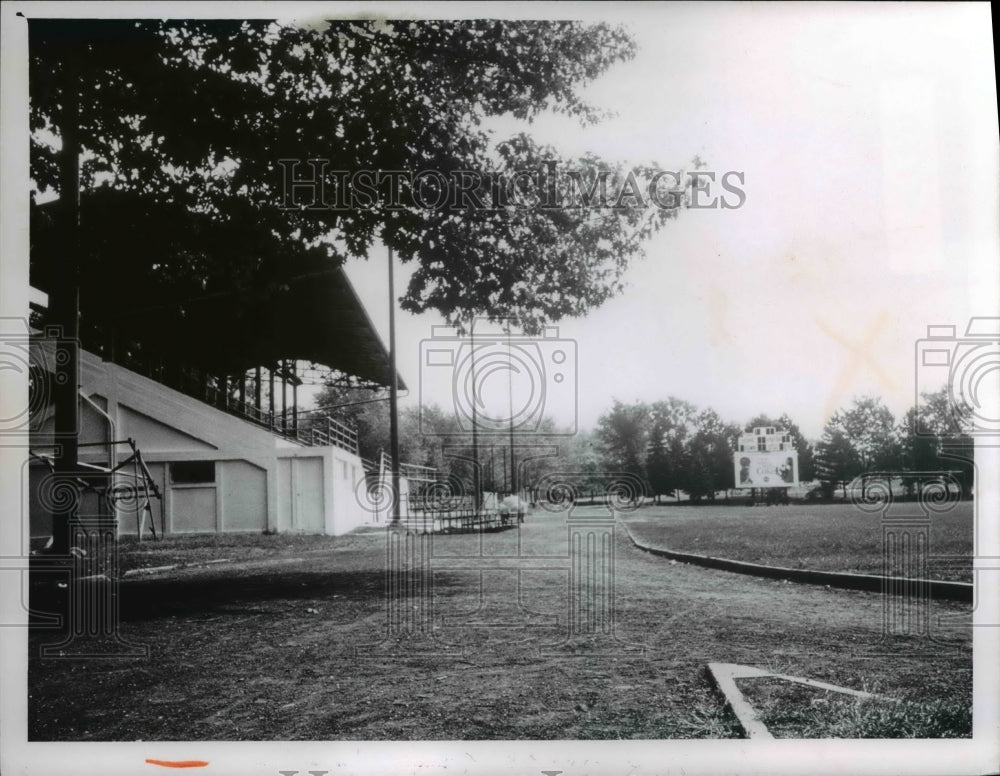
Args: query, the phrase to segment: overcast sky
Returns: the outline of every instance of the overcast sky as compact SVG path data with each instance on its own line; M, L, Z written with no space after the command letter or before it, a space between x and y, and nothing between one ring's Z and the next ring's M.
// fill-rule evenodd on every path
M617 112L617 118L586 130L558 116L535 122L530 131L567 155L592 151L610 158L680 168L697 155L720 176L731 169L745 174L746 203L738 210L687 210L648 244L646 259L630 268L626 293L583 319L559 323L559 336L577 341L578 403L551 395L546 411L565 424L576 410L581 428L592 427L614 399L654 401L672 395L715 409L727 420L743 423L755 414L788 412L810 437L819 437L828 414L862 393L877 393L899 416L913 402L914 348L929 324L956 324L963 334L969 315L998 316L998 163L996 103L989 8L956 5L694 5L581 10L627 24L641 47L636 59L613 69L586 91L593 103ZM425 401L451 406L451 383L420 374L420 342L441 319L403 313L397 316L400 370L414 404L422 383ZM347 270L385 338L387 317L385 253L376 249L371 263L355 262ZM397 275L397 289L403 289L407 272Z
M687 210L647 244L647 258L630 268L626 292L583 319L559 322L559 335L576 343L575 400L566 390L573 380L546 396L544 409L560 423L590 429L614 399L654 401L672 395L718 411L725 420L743 423L757 413L790 413L808 437L819 437L828 414L860 394L877 393L898 416L912 403L915 389L914 346L929 324L955 324L962 333L970 315L1000 316L1000 262L997 123L990 12L986 4L674 4L566 5L427 5L245 6L258 16L303 14L304 20L339 14L523 16L599 19L626 24L640 45L636 59L615 67L585 92L589 100L618 117L587 129L557 116L537 121L529 130L567 156L592 151L611 159L683 168L697 155L717 177L734 170L744 176L745 205L737 210ZM412 390L403 405L422 399L446 407L454 406L447 368L421 374L421 347L439 316L398 314L399 371ZM370 262L353 261L347 269L384 340L388 339L384 249L377 247ZM186 5L171 7L174 15L238 15L243 7ZM500 139L525 127L497 121ZM403 290L408 273L401 267L395 286ZM542 382L557 374L550 363Z

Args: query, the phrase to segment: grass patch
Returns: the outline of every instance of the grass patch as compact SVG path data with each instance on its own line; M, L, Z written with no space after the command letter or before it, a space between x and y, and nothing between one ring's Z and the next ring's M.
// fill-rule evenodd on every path
M757 711L761 719L776 738L888 739L893 738L970 738L972 731L972 712L969 702L951 698L921 701L853 697L774 679L746 679L738 681L738 686Z
M781 507L710 507L687 509L665 506L647 508L633 514L627 521L636 539L654 547L781 567L873 574L883 574L883 525L879 515L865 513L850 505L794 505ZM930 523L930 559L927 569L928 578L971 582L974 526L973 502L961 502L949 512L932 516Z

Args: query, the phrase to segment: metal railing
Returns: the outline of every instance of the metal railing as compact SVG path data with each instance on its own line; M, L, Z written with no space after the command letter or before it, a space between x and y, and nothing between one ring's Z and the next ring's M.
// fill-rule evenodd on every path
M438 500L419 497L404 497L401 504L401 513L400 520L407 530L422 533L452 533L496 530L515 526L519 519L518 513L509 513L494 509L476 508L470 498L457 498L444 503Z
M318 426L313 424L306 428L287 427L288 412L272 412L253 403L235 397L217 383L215 379L198 372L183 368L172 370L157 362L130 356L127 347L123 347L116 355L114 363L161 383L190 397L288 438L309 446L335 446L358 455L357 431L329 417L323 418ZM96 352L103 357L107 355L104 347L99 345L104 339L104 333L100 327L91 326L88 330L88 344L97 343Z
M357 455L359 451L357 430L327 416L322 419L321 424L289 431L285 435L309 446L335 446Z
M503 530L514 527L524 519L524 511L520 509L509 509L476 507L471 496L456 496L443 499L413 495L403 495L400 505L400 523L406 530L416 533L462 533Z

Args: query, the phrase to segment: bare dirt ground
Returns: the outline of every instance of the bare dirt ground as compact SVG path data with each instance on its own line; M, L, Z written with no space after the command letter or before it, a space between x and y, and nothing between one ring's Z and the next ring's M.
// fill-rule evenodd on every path
M616 529L615 604L617 646L599 638L567 642L567 565L547 558L567 555L567 531L562 515L534 511L516 531L433 537L433 644L421 639L386 645L386 534L369 530L336 539L275 544L275 553L244 551L237 561L130 578L120 584L121 636L151 648L149 660L39 658L39 646L59 640L56 633L34 628L30 636L29 733L30 740L311 740L640 739L736 737L738 732L705 678L704 665L710 661L742 663L918 701L944 698L971 705L971 607L951 602L931 603L932 638L883 635L883 599L875 594L790 584L672 563L634 548L621 525ZM46 587L34 590L33 605L44 609ZM258 549L276 537L258 537Z

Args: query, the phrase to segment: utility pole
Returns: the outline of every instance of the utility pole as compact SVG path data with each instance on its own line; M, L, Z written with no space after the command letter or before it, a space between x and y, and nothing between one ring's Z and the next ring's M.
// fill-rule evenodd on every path
M51 319L59 329L55 344L54 427L57 445L54 456L54 474L58 481L72 480L78 466L79 416L79 344L80 190L79 95L75 50L77 44L65 23L53 22L57 27L55 34L63 48L62 105L58 120L62 144L58 170L60 202L58 212L61 251L59 271L54 273L50 303ZM72 523L76 515L76 498L66 500L66 508L53 513L53 555L69 555Z
M473 469L473 492L475 513L478 517L481 505L481 489L478 450L478 424L476 404L477 400L476 391L477 390L475 372L476 358L474 336L475 317L472 315L470 326L471 367L472 439Z
M509 367L508 373L509 411L509 431L510 453L510 469L511 475L510 479L511 491L511 495L517 495L517 485L515 463L514 440L513 396L512 393L512 375L513 367L510 320L507 320L508 350Z
M390 437L391 459L391 477L393 512L391 522L397 526L400 521L400 478L399 455L398 405L395 329L394 262L392 247L388 246L389 323L390 396Z

